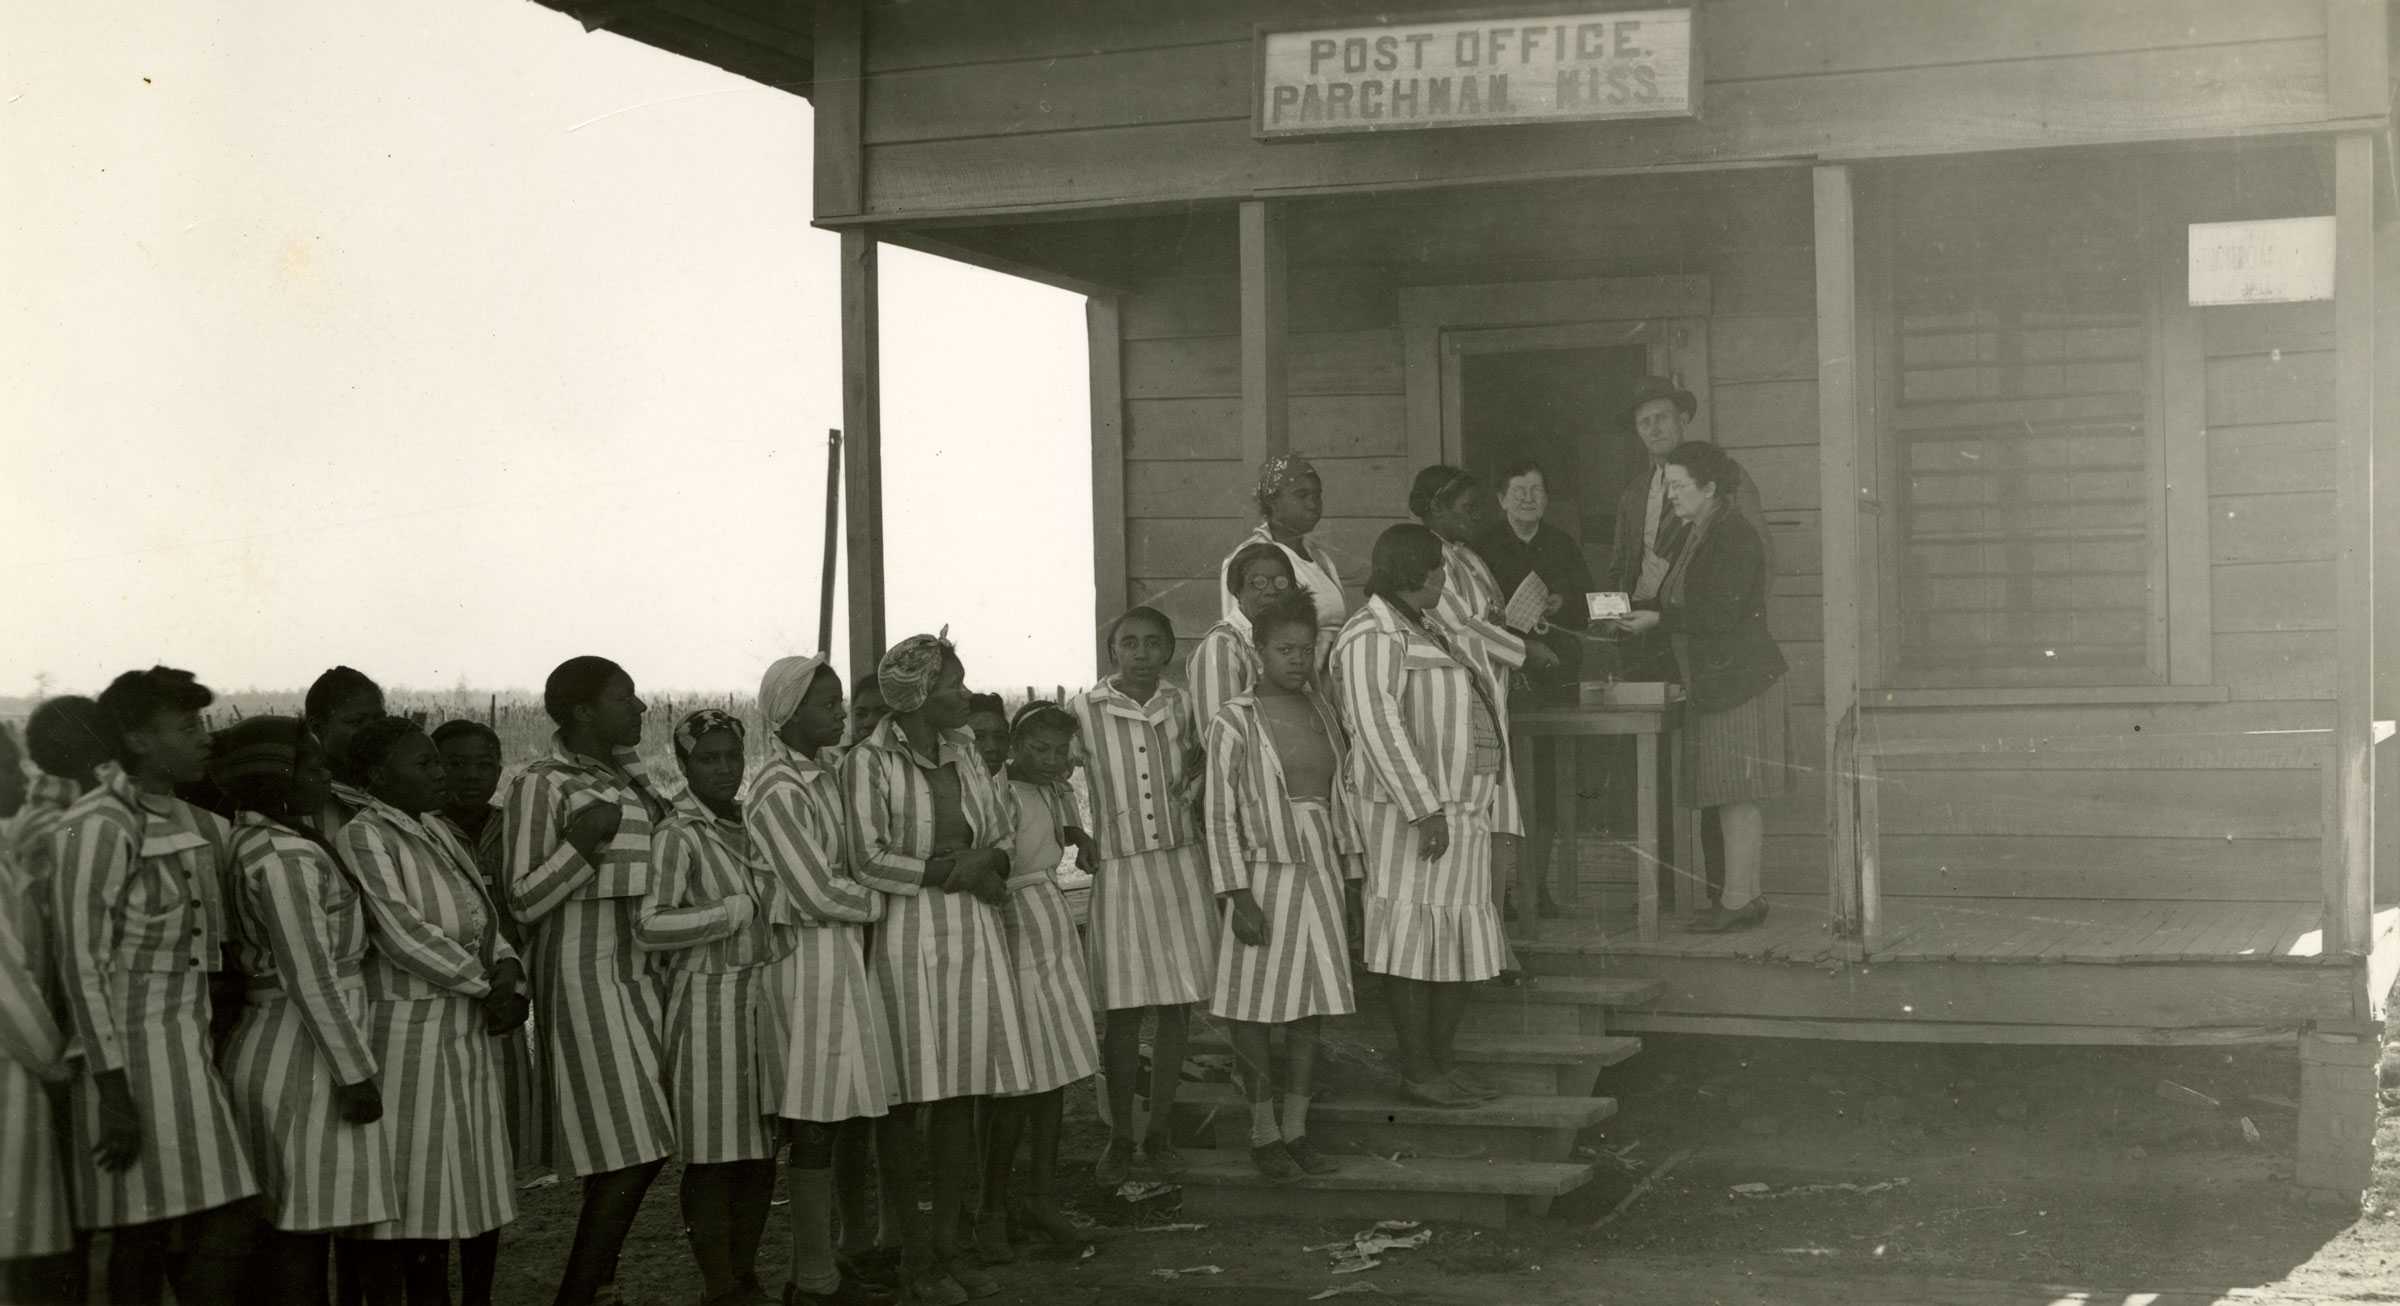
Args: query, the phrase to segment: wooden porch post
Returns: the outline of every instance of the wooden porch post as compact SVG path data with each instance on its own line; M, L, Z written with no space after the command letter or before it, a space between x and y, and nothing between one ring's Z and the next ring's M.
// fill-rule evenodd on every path
M1860 451L1863 435L1859 418L1860 348L1856 228L1852 178L1847 165L1827 165L1813 169L1817 324L1826 772L1831 910L1836 921L1856 928L1862 947L1872 949L1880 911L1859 883L1861 850L1857 816L1858 784L1855 750L1859 744L1860 592Z
M1121 308L1116 297L1094 295L1086 302L1092 472L1095 600L1095 667L1104 672L1110 664L1103 634L1108 624L1133 601L1128 582Z
M2362 955L2371 949L2374 824L2375 619L2374 531L2376 344L2374 138L2370 133L2345 133L2335 139L2335 288L2336 587L2337 637L2335 753L2337 792L2336 882L2327 885L2327 945Z
M853 229L841 233L840 274L847 535L849 674L853 682L876 666L886 645L881 484L878 277L877 243L870 233Z
M1239 208L1239 259L1242 455L1252 470L1267 458L1289 450L1287 379L1286 260L1280 210L1268 201L1243 201Z

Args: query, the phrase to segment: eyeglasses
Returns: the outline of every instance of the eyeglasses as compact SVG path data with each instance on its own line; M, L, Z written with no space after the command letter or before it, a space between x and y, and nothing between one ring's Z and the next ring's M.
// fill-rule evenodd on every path
M1261 593L1278 593L1292 588L1294 583L1291 577L1282 575L1270 576L1254 576L1246 577L1244 584L1246 589Z

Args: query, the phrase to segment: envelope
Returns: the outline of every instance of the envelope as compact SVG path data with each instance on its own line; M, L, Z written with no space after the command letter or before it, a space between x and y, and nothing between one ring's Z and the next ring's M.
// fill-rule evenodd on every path
M1628 616L1632 611L1629 594L1625 592L1588 592L1586 596L1588 616L1593 621Z

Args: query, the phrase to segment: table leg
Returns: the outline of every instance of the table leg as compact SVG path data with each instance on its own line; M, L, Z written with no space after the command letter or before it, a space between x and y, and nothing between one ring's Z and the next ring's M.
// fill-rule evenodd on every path
M1665 783L1670 793L1671 833L1676 875L1676 897L1679 911L1698 906L1707 899L1707 872L1704 866L1699 831L1699 810L1690 803L1690 795L1679 790L1685 772L1684 759L1686 744L1682 728L1670 725L1668 737L1668 771Z
M1580 858L1578 801L1579 775L1574 736L1563 736L1554 741L1553 754L1554 835L1553 844L1552 883L1562 883L1564 906L1572 908L1580 906L1582 869Z
M1655 734L1644 733L1637 736L1637 784L1636 807L1637 859L1636 873L1638 938L1645 942L1654 941L1659 935L1659 833L1657 820L1659 739Z
M1524 829L1511 894L1515 907L1514 932L1520 934L1531 926L1534 919L1534 886L1528 883L1531 862L1530 853L1541 831L1533 804L1523 801L1520 805L1520 818ZM1523 784L1538 776L1532 739L1527 732L1512 724L1509 741L1510 755L1516 762L1521 798L1531 792ZM1503 919L1504 931L1512 923Z

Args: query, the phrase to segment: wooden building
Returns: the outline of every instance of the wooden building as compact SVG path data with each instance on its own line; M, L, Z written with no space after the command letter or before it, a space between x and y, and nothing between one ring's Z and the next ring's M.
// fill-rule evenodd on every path
M1771 925L1751 934L1639 936L1621 858L1593 857L1575 921L1536 929L1524 948L1546 972L1584 977L1618 1029L1863 1039L2154 1044L2298 1041L2305 1069L2301 1181L2356 1192L2369 1157L2377 1022L2400 955L2400 820L2389 818L2396 635L2395 279L2391 16L2383 0L1712 0L1670 5L1455 6L1430 18L1354 0L547 0L583 19L811 97L818 224L841 232L855 659L880 650L875 251L890 242L1087 293L1098 621L1136 601L1161 604L1193 635L1214 619L1217 563L1253 522L1246 492L1263 457L1294 448L1324 472L1328 541L1355 580L1417 466L1542 454L1553 470L1554 516L1602 559L1617 487L1641 467L1621 398L1640 373L1671 372L1700 397L1698 432L1731 449L1761 488L1773 535L1772 628L1791 662L1799 787L1770 812Z

